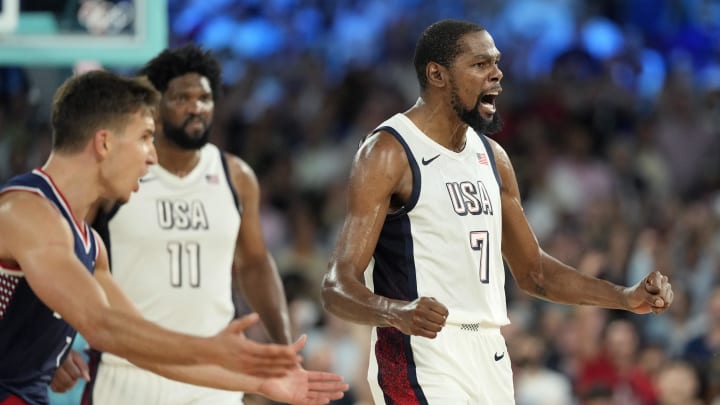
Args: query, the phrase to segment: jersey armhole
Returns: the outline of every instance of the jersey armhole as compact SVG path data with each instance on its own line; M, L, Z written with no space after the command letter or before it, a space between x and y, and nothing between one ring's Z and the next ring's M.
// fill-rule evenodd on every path
M384 131L395 137L402 146L406 154L412 175L412 191L409 199L403 207L387 215L387 220L392 220L401 217L405 215L414 208L418 201L421 187L421 176L418 164L409 146L397 130L389 126L384 126L376 129L373 134Z
M478 134L478 135L483 143L488 154L492 169L499 187L502 191L502 181L498 171L495 159L494 152L491 145L487 138L484 134Z
M239 201L238 194L231 177L226 157L224 153L220 150L220 156L223 169L226 179L227 183L229 187L236 207L240 215L242 216L242 207Z

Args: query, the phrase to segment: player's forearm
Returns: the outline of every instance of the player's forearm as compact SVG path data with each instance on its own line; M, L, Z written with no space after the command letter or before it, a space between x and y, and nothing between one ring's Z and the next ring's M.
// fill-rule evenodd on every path
M176 333L160 327L135 315L111 308L107 308L88 328L79 329L80 333L88 340L90 346L98 350L112 353L121 357L130 358L142 357L153 363L180 364L212 363L217 356L212 352L214 345L207 339Z
M293 340L284 288L272 259L268 258L267 262L259 264L255 269L240 270L242 280L241 285L243 294L254 311L258 313L271 338L275 343L290 344Z
M625 288L597 278L586 275L568 266L542 251L540 261L542 277L533 277L533 282L525 290L533 296L557 303L579 305L590 305L613 309L627 309L627 303L625 295Z
M240 373L236 373L219 366L211 365L182 365L160 364L150 362L143 358L140 359L130 359L131 362L140 367L167 378L178 381L196 385L231 391L241 391L247 393L258 393L263 381L259 378Z
M395 315L393 309L399 302L395 300L375 294L358 281L350 278L343 278L336 276L339 272L334 269L323 278L322 289L322 296L324 308L331 313L345 320L377 327L383 327L394 326Z

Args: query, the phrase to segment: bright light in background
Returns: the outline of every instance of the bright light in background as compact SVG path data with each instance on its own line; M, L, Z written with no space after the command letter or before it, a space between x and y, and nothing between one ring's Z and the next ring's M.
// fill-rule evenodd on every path
M613 22L605 18L592 18L585 23L581 30L581 37L584 48L592 55L600 59L607 59L616 55L623 49L625 42L623 34L620 28Z
M493 34L500 43L510 44L510 42L527 44L527 63L523 64L524 70L521 74L533 77L549 73L557 56L571 47L574 39L575 25L575 19L570 8L571 2L562 0L554 1L518 0L507 3L506 8L502 11L497 24L492 27L500 35Z
M641 63L641 70L638 79L638 91L641 96L646 99L651 99L657 97L663 87L667 72L666 65L661 54L655 50L646 48L641 51L640 57Z

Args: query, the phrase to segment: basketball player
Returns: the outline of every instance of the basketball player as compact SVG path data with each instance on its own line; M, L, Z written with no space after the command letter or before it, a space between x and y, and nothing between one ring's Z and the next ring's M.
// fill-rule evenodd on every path
M54 371L67 355L77 330L95 347L151 367L158 372L193 382L238 389L264 389L273 382L255 377L286 377L305 393L318 389L309 379L338 381L330 375L296 376L303 338L291 346L258 344L245 339L242 331L257 319L256 314L236 321L206 337L196 337L167 330L143 319L110 277L107 253L100 237L82 220L99 197L126 202L157 157L152 143L155 129L153 114L160 96L146 80L123 78L107 72L93 72L67 80L55 94L52 116L53 138L52 153L43 167L16 177L0 187L0 349L0 404L21 404L42 405L48 403L47 389Z
M349 183L348 213L323 283L324 304L329 311L347 320L374 326L372 336L373 354L368 375L376 404L514 404L510 359L499 328L509 323L505 309L503 257L521 289L534 296L557 303L593 305L642 313L665 311L674 299L667 277L655 271L634 287L625 288L581 274L542 251L525 218L512 165L503 148L484 135L498 129L499 120L494 103L501 92L500 54L490 34L481 26L466 22L443 20L428 27L420 37L413 57L422 95L407 112L392 116L364 140L355 158Z
M258 313L274 342L288 345L292 340L284 291L274 263L266 249L259 221L259 186L253 170L239 158L220 151L215 145L208 143L214 107L221 83L219 63L211 54L192 44L180 48L164 50L140 70L162 94L156 121L158 125L155 142L159 162L140 181L140 188L130 201L121 205L108 204L99 211L93 226L99 230L108 247L113 277L146 318L174 331L203 336L211 336L224 329L236 314L231 292L233 263L248 302ZM120 356L102 352L84 394L84 403L104 404L149 403L176 404L206 403L219 404L242 404L242 392L216 390L172 381L132 365Z

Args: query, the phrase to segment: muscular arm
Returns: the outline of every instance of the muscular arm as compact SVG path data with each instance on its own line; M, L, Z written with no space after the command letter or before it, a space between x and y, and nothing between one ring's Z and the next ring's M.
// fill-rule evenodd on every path
M247 370L252 373L235 372L214 364L169 364L154 362L150 356L132 352L125 357L137 366L171 379L192 384L222 389L256 393L284 402L303 403L316 403L312 399L338 399L347 388L339 376L327 373L307 372L298 367L288 370L284 367L278 367L267 361L258 364L253 368ZM140 312L124 294L113 280L108 269L106 255L102 255L102 260L98 260L98 268L95 276L106 292L110 304L134 316L141 317ZM296 353L304 346L305 337L292 344ZM257 314L243 318L241 322L247 325L257 320ZM277 386L286 387L286 390L279 390Z
M213 363L242 370L243 364L241 352L245 340L240 330L206 339L175 333L161 328L139 317L125 308L112 306L101 283L93 278L74 254L74 241L69 228L58 212L45 199L29 193L11 193L0 197L0 228L6 230L0 240L0 258L15 260L22 270L28 283L38 298L80 332L93 347L125 357L134 356L144 356L152 361L181 364ZM288 367L292 367L297 358L292 348L271 347L270 352L287 354ZM108 258L102 247L98 262L100 281L104 276Z
M265 379L232 372L221 367L210 365L176 366L160 366L137 361L137 365L172 379L225 390L242 391L246 393L256 393L279 402L306 405L325 404L332 400L342 398L348 387L338 375L324 372L308 371L298 368L281 377Z
M348 187L348 212L322 285L322 296L325 308L330 312L348 321L380 327L393 326L408 334L415 334L432 338L444 323L447 309L432 298L421 298L410 303L377 295L364 286L363 275L374 251L393 196L405 201L410 197L412 176L404 150L397 140L387 133L381 132L368 138L355 157ZM412 319L414 312L418 315L414 323Z
M270 336L274 342L288 344L292 342L292 336L284 289L274 262L266 247L262 233L259 214L260 196L260 191L257 179L251 168L239 158L226 154L229 170L243 210L241 224L238 234L235 255L235 271L240 280L242 292L253 309L258 313Z
M656 309L648 308L650 302L654 303L657 297L646 292L644 288L625 288L606 281L585 275L544 252L531 229L523 211L516 176L508 155L497 143L491 140L498 170L502 180L501 200L503 217L502 222L503 229L502 248L503 255L515 279L522 290L536 297L550 301L567 304L592 305L608 308L629 310L641 313ZM662 288L666 281L659 280L659 273L653 273L651 281ZM666 308L670 302L660 302L660 308Z

